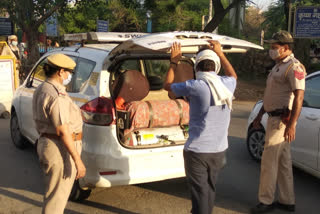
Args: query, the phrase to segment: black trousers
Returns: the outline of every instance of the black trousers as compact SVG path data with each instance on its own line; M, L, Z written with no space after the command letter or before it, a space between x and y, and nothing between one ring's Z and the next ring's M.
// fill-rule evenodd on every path
M216 184L219 172L221 168L225 165L226 161L225 155L226 151L221 152L217 153L197 153L189 151L184 151L184 157L185 169L187 180L191 190L192 207L191 214L211 214L214 206L215 195L216 191Z

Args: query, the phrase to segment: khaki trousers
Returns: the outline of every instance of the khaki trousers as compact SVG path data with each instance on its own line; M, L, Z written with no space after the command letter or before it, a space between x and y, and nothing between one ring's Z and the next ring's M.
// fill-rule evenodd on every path
M43 205L42 214L63 214L65 208L73 185L74 183L77 171L73 160L66 148L61 141L58 140L41 137L38 142L37 151L41 167L44 173L45 188L44 199ZM82 141L76 141L75 143L77 151L81 153Z
M259 193L258 197L260 202L268 205L273 203L276 186L278 186L279 200L280 203L293 205L295 203L294 186L293 182L292 165L290 146L289 142L285 142L284 133L286 127L279 117L269 117L267 125L266 135L263 156L262 154L261 167L260 180Z

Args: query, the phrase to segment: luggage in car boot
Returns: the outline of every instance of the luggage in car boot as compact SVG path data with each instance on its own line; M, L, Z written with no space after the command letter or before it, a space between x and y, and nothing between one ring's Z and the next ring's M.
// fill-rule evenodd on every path
M125 130L125 134L137 129L142 128L146 128L167 127L177 125L185 125L189 123L189 103L182 99L178 99L174 100L167 100L155 101L157 100L149 101L136 101L125 104L126 111L130 112L130 129Z
M149 84L148 79L140 72L136 70L127 70L120 74L118 78L116 78L114 85L114 89L113 93L115 98L121 97L125 102L137 101L141 100L148 95L150 87Z

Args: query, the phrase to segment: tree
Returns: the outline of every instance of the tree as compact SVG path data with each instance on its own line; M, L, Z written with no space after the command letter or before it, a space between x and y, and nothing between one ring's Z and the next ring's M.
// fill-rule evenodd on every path
M95 31L96 29L96 25L97 19L108 20L106 16L109 12L107 6L106 0L96 0L94 1L90 1L80 2L76 5L72 6L73 5L68 5L64 10L60 11L58 17L59 27L59 31L60 35L67 33L77 33Z
M266 33L264 37L269 38L273 35L272 34L280 30L285 30L287 29L287 25L286 16L283 11L284 11L284 2L283 0L279 0L270 5L267 11L263 13L264 18L265 16L265 20L262 24L262 28L263 27Z
M80 2L73 7L69 6L68 8L59 14L60 31L61 34L68 33L74 33L94 31L96 30L96 19L105 20L109 20L109 31L127 32L138 31L143 31L145 27L144 24L145 17L145 13L141 6L137 1L121 0L109 0L108 3L104 0L92 0L84 3Z
M30 66L36 62L39 58L39 54L38 43L39 33L38 29L46 20L48 18L57 11L65 7L69 2L77 2L77 0L51 0L36 0L38 1L30 0L1 0L1 7L5 9L9 14L11 20L25 32L27 38L28 50L28 65Z
M317 0L278 0L268 8L270 9L264 13L266 19L263 25L266 29L266 38L271 38L272 34L280 30L288 30L289 5L291 2L293 7L300 6L312 6L319 5L319 1ZM295 38L295 44L294 53L297 58L304 64L307 69L310 63L310 49L311 39L301 39Z
M197 31L201 31L201 19L202 15L208 14L208 0L154 0L145 0L144 5L145 11L151 11L152 14L153 32L159 32L180 30Z
M111 12L112 18L111 16L112 20L111 26L113 31L124 32L132 32L136 31L140 32L144 30L145 29L144 22L146 18L145 17L145 12L140 8L140 4L135 0L136 1L122 0L111 0L109 3L109 11Z
M235 7L239 4L244 4L244 3L249 0L234 0L225 8L224 9L223 0L212 0L212 1L214 12L213 18L211 20L206 26L204 29L205 32L211 32L215 30L223 20L226 15L231 9Z
M259 40L260 39L262 27L261 24L264 22L265 18L263 15L262 11L258 8L253 6L251 6L246 9L245 20L245 25L243 31L244 34L246 38L250 40L251 38L257 40Z

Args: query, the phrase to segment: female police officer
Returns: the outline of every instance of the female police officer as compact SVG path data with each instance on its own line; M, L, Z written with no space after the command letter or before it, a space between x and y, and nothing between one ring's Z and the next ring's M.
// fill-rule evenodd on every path
M82 142L81 143L82 133L82 120L80 110L72 101L66 92L64 86L70 82L73 70L77 64L71 58L63 54L53 54L47 58L48 62L44 66L44 71L47 78L45 82L38 86L33 96L33 116L37 130L40 135L38 142L37 150L39 157L41 167L45 175L45 188L44 201L42 213L49 214L49 213L62 214L65 207L75 179L85 177L86 169L80 157Z

